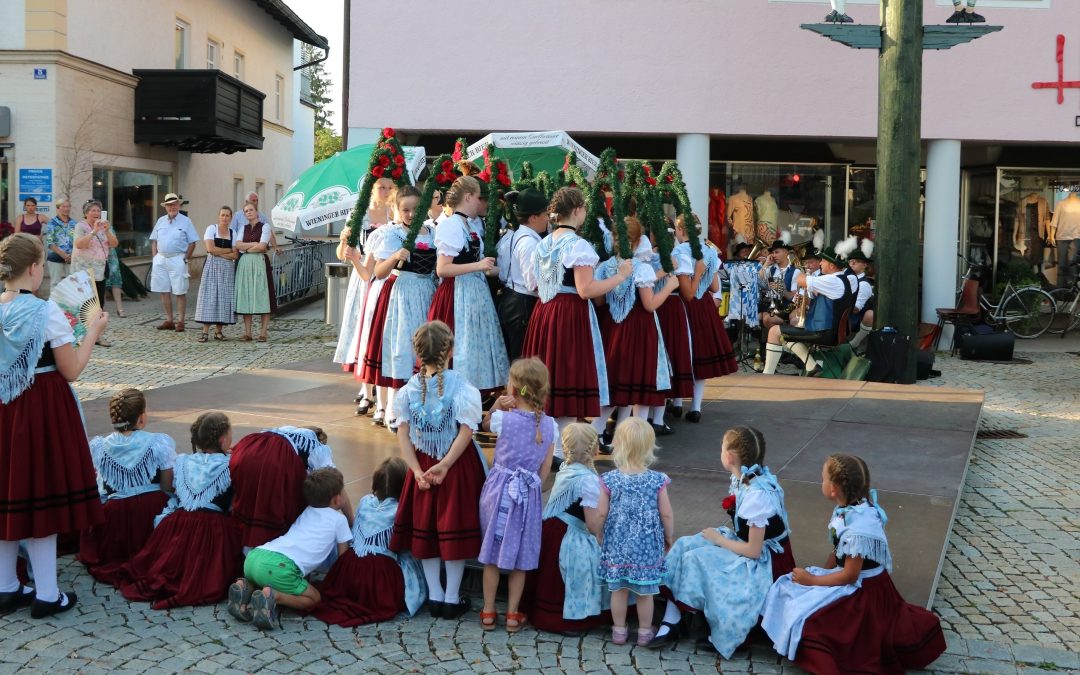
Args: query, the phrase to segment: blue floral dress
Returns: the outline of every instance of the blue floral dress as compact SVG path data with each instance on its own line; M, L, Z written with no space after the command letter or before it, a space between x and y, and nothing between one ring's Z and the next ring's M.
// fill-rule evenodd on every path
M610 497L609 513L603 529L604 536L598 573L611 591L627 589L638 595L652 595L659 593L659 585L665 571L664 550L664 533L659 511L658 493L670 483L670 479L665 473L649 470L640 473L630 474L615 470L603 474L601 487Z

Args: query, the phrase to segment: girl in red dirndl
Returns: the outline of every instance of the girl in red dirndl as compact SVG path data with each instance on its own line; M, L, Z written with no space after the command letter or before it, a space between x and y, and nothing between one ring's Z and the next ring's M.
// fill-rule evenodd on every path
M694 391L694 379L692 361L692 342L687 312L684 302L678 293L672 292L656 311L661 333L671 369L670 388L662 392L667 397L675 415L681 415L681 402L683 398L692 396ZM680 281L693 274L693 261L684 252L675 247L671 253L671 260L674 268L672 274ZM664 421L665 405L651 407L651 411L642 415L649 417L657 435L668 435L674 432ZM658 256L654 256L653 267L658 273L661 269ZM663 288L661 280L653 289L658 291Z
M96 340L107 324L108 316L101 314L87 326L82 346L75 348L71 319L53 302L34 297L44 277L44 251L39 238L19 232L0 242L0 277L6 289L0 296L0 466L4 475L0 483L0 615L29 605L34 619L70 610L76 604L76 594L59 592L56 577L56 534L75 532L102 522L103 515L78 402L68 382L76 380L88 362ZM16 572L20 539L24 541L33 568L35 589L21 584Z
M416 332L413 345L422 368L399 393L401 411L397 431L401 454L411 473L402 491L389 549L397 553L407 552L421 562L428 588L428 604L432 617L455 619L471 608L468 599L459 595L466 560L478 556L481 546L479 500L485 478L485 469L480 451L473 441L473 435L482 418L480 392L456 371L446 369L454 347L454 336L446 324L437 321L424 324ZM446 586L442 585L441 572L445 566Z
M845 673L901 673L925 668L944 652L946 645L938 617L928 610L905 602L891 580L892 559L884 529L887 519L870 484L869 468L860 457L838 454L826 458L822 473L822 493L837 504L828 526L834 549L825 569L813 567L806 569L797 568L777 581L770 590L764 609L762 623L778 652L795 662L800 667L815 674L838 675Z
M115 584L118 569L141 550L153 531L155 517L165 508L169 494L173 492L173 469L176 459L175 441L166 434L146 432L146 400L142 392L136 389L125 389L113 396L109 403L110 420L115 431L106 437L98 436L90 441L90 449L98 480L105 517L104 524L84 529L81 534L78 558L97 581L111 585Z
M308 474L315 469L334 466L331 449L325 444L327 437L321 428L284 426L245 436L232 450L229 461L232 486L232 515L241 525L243 546L254 548L285 534L307 505L302 492L303 483Z
M319 588L322 598L310 613L326 623L349 627L390 620L402 613L415 614L426 598L426 588L420 564L407 552L394 553L388 549L404 481L410 478L408 467L402 459L395 457L385 460L375 472L372 479L372 492L360 500L353 523L353 541L350 549L337 559Z
M140 552L117 572L117 587L127 600L151 602L154 609L168 609L181 606L212 604L225 599L230 584L242 571L241 530L238 522L229 514L232 498L228 452L232 444L230 422L223 413L211 412L200 415L191 427L193 454L179 455L174 466L175 495L158 518L153 533Z

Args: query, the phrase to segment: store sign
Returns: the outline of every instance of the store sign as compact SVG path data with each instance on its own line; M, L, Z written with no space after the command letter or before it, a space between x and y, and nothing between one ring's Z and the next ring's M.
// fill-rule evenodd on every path
M51 203L53 198L53 169L39 169L19 168L19 201L22 202L32 197L40 204Z

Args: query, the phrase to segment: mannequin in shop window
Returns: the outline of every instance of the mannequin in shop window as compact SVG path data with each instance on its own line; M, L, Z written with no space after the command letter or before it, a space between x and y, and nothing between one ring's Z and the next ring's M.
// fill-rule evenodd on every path
M754 202L744 185L737 185L737 192L728 199L727 206L727 221L741 242L751 242L754 238Z
M1044 264L1044 252L1050 252L1045 246L1054 239L1051 234L1051 213L1048 200L1039 192L1031 192L1019 201L1015 217L1012 237L1013 241L1013 248L1033 264L1040 265Z
M1057 283L1059 287L1067 287L1069 283L1069 271L1080 255L1080 197L1076 191L1071 190L1066 198L1056 205L1051 223L1051 235L1057 247L1058 269Z
M723 189L718 187L712 187L710 191L708 217L708 240L716 246L726 258L727 252L727 241L725 224L726 210L726 196Z
M778 212L778 207L770 189L766 188L763 194L756 198L754 203L757 215L757 234L761 239L770 244L777 238L776 227Z

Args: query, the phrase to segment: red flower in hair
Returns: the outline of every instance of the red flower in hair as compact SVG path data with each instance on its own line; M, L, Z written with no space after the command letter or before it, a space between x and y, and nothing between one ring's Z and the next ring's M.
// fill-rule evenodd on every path
M387 127L382 130L383 136L387 138L394 138L396 134L393 128Z
M385 172L385 168L381 166L376 166L371 171L372 175L377 179L382 178Z
M396 167L391 172L391 177L396 180L402 177L403 171L402 167Z
M485 169L476 176L480 180L485 183L490 182L491 174L489 169Z
M724 498L722 502L722 507L724 511L733 511L736 506L736 497L733 493Z
M380 156L378 161L379 165L384 168L389 167L391 161L389 156L384 154Z
M405 158L401 155L396 155L393 160L395 165L399 166L403 166L405 163Z
M453 171L454 165L451 160L444 160L441 165L441 168L444 173L450 173Z
M506 187L510 187L511 182L508 176L503 174L497 177L499 183Z

